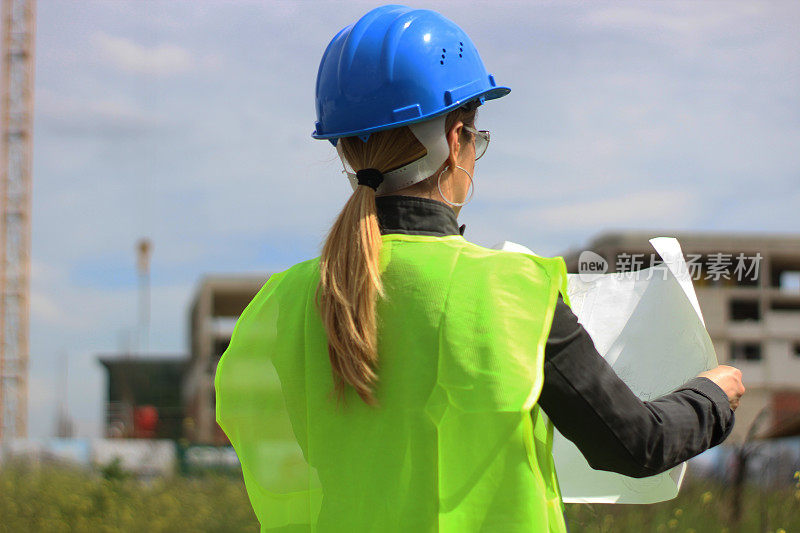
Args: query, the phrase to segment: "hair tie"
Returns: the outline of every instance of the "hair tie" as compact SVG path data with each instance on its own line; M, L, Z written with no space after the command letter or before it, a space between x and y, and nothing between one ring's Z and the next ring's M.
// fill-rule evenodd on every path
M361 169L356 172L359 185L366 185L376 191L384 179L382 172L375 168Z

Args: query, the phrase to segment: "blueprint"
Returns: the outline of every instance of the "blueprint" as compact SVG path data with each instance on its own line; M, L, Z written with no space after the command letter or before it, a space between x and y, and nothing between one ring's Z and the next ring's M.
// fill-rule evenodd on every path
M601 273L569 274L567 291L571 308L592 338L598 350L619 376L639 398L646 401L669 393L700 373L718 365L712 342L705 328L704 321L678 241L674 238L659 237L649 240L664 263L639 271L609 274ZM553 453L563 501L567 503L654 503L674 498L680 488L686 468L685 462L659 475L637 479L614 473L592 469L577 447L554 428ZM506 241L495 248L537 255L523 246Z

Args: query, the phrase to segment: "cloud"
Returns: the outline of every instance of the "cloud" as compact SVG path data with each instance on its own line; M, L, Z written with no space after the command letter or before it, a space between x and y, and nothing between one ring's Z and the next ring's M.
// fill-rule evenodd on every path
M648 190L610 197L578 201L541 209L534 214L536 218L562 228L591 228L611 225L635 227L659 225L673 227L685 227L693 218L696 213L696 200L688 191L677 189L666 189L664 190Z
M53 291L53 287L62 286L66 280L63 269L59 266L43 262L32 257L31 265L30 310L30 319L32 323L42 324L52 328L73 328L79 323L72 314L64 312L58 301L58 293Z
M172 44L161 44L149 47L121 37L112 36L99 31L92 36L92 43L102 60L109 65L131 74L162 75L179 75L203 68L215 69L221 65L221 55L213 54L197 57L185 48Z
M729 32L732 26L739 25L746 28L749 20L765 13L765 7L755 3L731 3L720 9L718 5L665 4L621 5L602 6L596 9L589 9L580 18L581 22L597 29L605 29L617 32L630 32L656 40L673 41L677 38L695 41L707 41Z
M98 138L120 137L129 137L148 133L165 124L165 120L160 116L138 105L129 99L117 93L110 97L100 96L95 98L83 97L71 97L46 88L37 91L36 112L36 120L44 125L48 130L60 136L94 136Z
M56 302L51 298L49 294L43 292L31 290L30 297L30 307L31 319L42 322L43 324L54 325L61 327L68 327L72 326L66 318L65 314L61 312Z

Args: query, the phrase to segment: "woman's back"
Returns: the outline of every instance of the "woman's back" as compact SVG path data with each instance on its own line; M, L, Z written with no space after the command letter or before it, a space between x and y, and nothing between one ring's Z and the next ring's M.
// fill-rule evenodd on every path
M273 277L247 308L219 367L217 379L231 382L237 367L255 369L242 361L254 354L273 359L294 433L308 462L306 508L296 501L297 510L287 523L313 522L317 506L319 531L520 531L541 530L564 531L562 510L550 450L553 429L535 404L543 382L543 352L558 291L565 286L564 261L486 249L465 241L460 235L443 237L383 234L380 263L386 297L377 301L379 378L375 391L378 407L367 406L349 387L341 403L332 398L333 382L324 329L313 301L319 278L318 259L307 261ZM227 434L236 433L232 423L247 423L235 415L235 400L220 399L218 418ZM281 508L282 496L261 492L266 503L253 501L263 525L276 524L267 507ZM241 445L236 449L243 463L270 460L254 446L252 458L242 457ZM261 481L256 474L244 474L269 491L268 466ZM252 403L254 391L240 390L241 398Z
M607 437L591 456L598 467L648 474L685 458L723 436L730 413L722 390L695 382L694 391L644 406L612 371L567 307L558 326L552 326L559 291L568 306L564 260L485 249L454 235L458 213L473 198L475 163L486 152L491 132L476 128L477 107L510 93L486 69L470 37L452 21L433 11L388 4L374 9L335 34L324 52L317 74L315 138L328 140L336 149L353 192L331 227L319 256L271 277L240 317L215 375L217 420L237 450L250 499L264 531L565 531L563 508L552 456L553 426L540 404L589 452L596 436L578 425L590 419ZM450 233L414 236L379 225L378 204L392 203L391 197L401 197L410 222L425 219L424 202L441 205ZM552 340L548 369L549 386L543 388L545 343ZM548 340L551 327L560 335Z

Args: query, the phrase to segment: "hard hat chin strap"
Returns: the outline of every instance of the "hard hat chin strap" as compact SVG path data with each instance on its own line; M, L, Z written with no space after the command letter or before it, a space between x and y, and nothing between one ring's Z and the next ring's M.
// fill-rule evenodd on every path
M447 158L449 154L449 146L447 142L444 129L446 114L445 114L426 121L407 125L413 134L428 151L425 156L404 166L384 174L384 180L376 191L376 195L385 194L399 190L419 182L433 175ZM336 149L343 164L345 172L354 191L358 185L357 175L349 168L341 148L341 143L337 142Z

